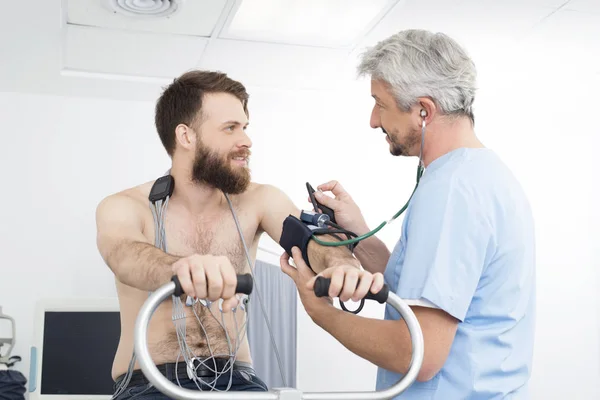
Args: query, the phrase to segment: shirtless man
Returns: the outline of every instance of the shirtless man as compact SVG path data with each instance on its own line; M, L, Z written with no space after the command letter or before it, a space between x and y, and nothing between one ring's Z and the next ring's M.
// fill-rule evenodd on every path
M194 71L184 74L168 86L156 104L155 122L160 138L172 161L170 173L175 181L174 191L168 203L164 230L168 247L166 253L155 246L154 222L148 199L154 180L109 196L101 201L97 209L97 240L100 253L115 276L121 314L121 335L111 374L117 388L126 374L133 353L134 325L139 310L150 292L168 282L173 275L178 275L185 294L194 298L215 301L210 309L220 322L219 299L224 299L222 307L233 348L239 347L234 368L217 379L216 389L226 390L232 377L231 390L265 391L267 386L255 375L246 335L238 344L234 318L238 318L238 328L243 325L245 313L230 311L239 303L235 293L237 274L250 272L243 245L239 236L225 193L229 196L242 229L251 258L254 263L260 236L264 231L279 244L284 219L289 215L300 216L300 211L285 194L273 186L251 182L248 164L252 142L246 132L248 121L248 95L243 85L218 72ZM159 370L173 382L189 389L197 389L197 384L188 378L172 318L173 302L169 299L158 308L150 321L148 343L151 355ZM223 371L229 350L223 328L204 305L197 303L192 307L185 306L187 342L196 357L212 357L207 345L207 337L213 353L222 356L216 370ZM329 268L351 268L363 273L357 260L343 247L322 247L311 241L308 248L309 261L317 273ZM116 398L123 400L132 397L161 396L158 391L150 386L136 363L129 387ZM360 290L366 294L370 277L365 275ZM355 282L350 282L346 292L352 294L357 290ZM203 382L215 380L207 371L203 371ZM206 331L206 337L193 312L194 307ZM212 360L207 366L214 368Z

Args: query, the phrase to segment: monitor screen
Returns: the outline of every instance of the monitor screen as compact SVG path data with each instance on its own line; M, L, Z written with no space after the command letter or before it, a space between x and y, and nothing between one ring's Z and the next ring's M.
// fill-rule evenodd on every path
M44 320L43 346L40 395L112 395L114 383L111 376L112 363L118 345L120 334L120 312L109 312L97 311L91 312L69 311L51 312L46 310Z

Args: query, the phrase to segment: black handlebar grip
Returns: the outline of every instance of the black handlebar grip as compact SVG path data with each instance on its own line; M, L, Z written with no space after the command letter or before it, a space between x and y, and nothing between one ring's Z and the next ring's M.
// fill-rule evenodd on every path
M316 297L324 297L328 296L329 289L331 280L330 278L325 278L320 276L315 280L314 290ZM375 300L381 304L386 303L389 293L389 288L385 283L382 288L377 294L373 294L370 290L364 298L370 300Z
M247 273L245 274L237 274L237 280L236 293L240 293L250 295L253 289L253 280L251 274ZM171 280L175 284L175 288L173 294L174 296L178 297L182 296L184 292L182 288L179 280L177 276L178 275L174 275Z
M184 293L182 288L181 285L181 284L177 275L174 275L171 279L172 283L173 281L175 285L175 288L173 294L176 297L181 297L183 294Z
M253 289L253 279L251 274L249 273L245 273L247 274L241 274L237 275L237 280L236 293L240 293L244 294L249 295L252 293Z

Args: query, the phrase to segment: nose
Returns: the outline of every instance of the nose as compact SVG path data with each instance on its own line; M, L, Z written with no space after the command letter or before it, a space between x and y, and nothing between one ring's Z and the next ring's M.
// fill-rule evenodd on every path
M238 147L242 147L251 148L252 146L252 142L248 134L244 131L242 131L242 137L238 143Z
M374 129L378 128L382 125L380 125L380 120L378 111L376 106L374 106L372 110L371 116L370 119L370 126Z

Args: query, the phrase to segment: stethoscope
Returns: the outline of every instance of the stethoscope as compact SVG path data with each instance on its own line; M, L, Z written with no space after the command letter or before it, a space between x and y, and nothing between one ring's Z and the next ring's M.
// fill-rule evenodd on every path
M416 184L410 197L402 208L388 220L383 222L375 229L360 236L352 234L353 238L341 241L323 241L318 239L316 235L312 235L312 239L320 245L333 247L350 245L355 244L374 235L386 225L399 217L407 208L418 186L424 171L423 155L424 141L426 126L425 118L427 117L427 111L421 108L420 115L423 119L422 121L421 144L419 156L419 161L417 171Z

